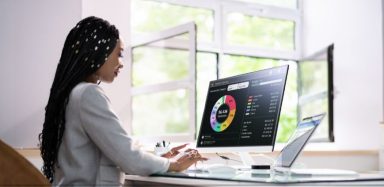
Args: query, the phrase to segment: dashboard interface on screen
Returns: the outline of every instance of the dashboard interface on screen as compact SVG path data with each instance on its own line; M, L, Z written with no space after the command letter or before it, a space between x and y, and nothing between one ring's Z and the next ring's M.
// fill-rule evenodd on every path
M210 81L204 112L197 142L197 147L203 148L216 147L260 146L273 146L275 139L280 112L288 70L288 65L263 70L227 78Z

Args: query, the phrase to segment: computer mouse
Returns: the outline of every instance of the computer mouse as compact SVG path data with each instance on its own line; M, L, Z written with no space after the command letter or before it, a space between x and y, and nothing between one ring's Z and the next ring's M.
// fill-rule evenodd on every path
M207 165L206 170L211 174L236 174L237 169L231 166L222 164L212 164L208 166Z

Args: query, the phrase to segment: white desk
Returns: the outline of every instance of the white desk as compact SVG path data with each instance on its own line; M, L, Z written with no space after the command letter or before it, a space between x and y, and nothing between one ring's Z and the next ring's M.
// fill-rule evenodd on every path
M365 186L384 186L384 172L361 173L356 176L344 177L346 176L330 177L289 177L289 178L281 176L277 177L261 177L253 175L249 172L239 172L235 175L229 176L210 176L206 174L176 173L168 173L145 177L146 176L126 175L126 184L129 186L210 186L208 187L217 186L292 186Z

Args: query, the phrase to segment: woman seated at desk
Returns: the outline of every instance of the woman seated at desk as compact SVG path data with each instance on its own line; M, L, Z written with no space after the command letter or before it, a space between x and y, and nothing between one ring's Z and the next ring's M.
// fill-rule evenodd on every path
M196 150L187 150L189 154L184 155L176 161L170 161L166 159L176 155L185 145L174 148L163 157L159 157L149 153L133 148L132 140L122 127L120 121L111 108L110 101L98 84L102 82L111 83L118 75L123 65L121 60L123 48L123 43L119 37L119 31L105 20L95 17L89 17L80 21L70 32L65 41L61 56L52 85L46 110L42 133L39 136L41 153L44 163L42 170L51 183L56 186L77 186L120 185L124 184L124 173L143 175L169 171L182 171L198 161L205 160Z

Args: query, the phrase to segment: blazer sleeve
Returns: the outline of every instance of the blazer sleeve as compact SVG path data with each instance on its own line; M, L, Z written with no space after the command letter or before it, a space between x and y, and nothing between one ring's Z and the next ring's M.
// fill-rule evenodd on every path
M109 100L101 88L97 85L91 85L86 88L81 96L80 105L80 117L83 127L92 141L97 145L104 155L105 155L125 172L130 174L147 175L155 173L167 171L170 163L168 159L160 157L133 147L132 139L128 135L121 125L121 123L116 115L111 108Z

